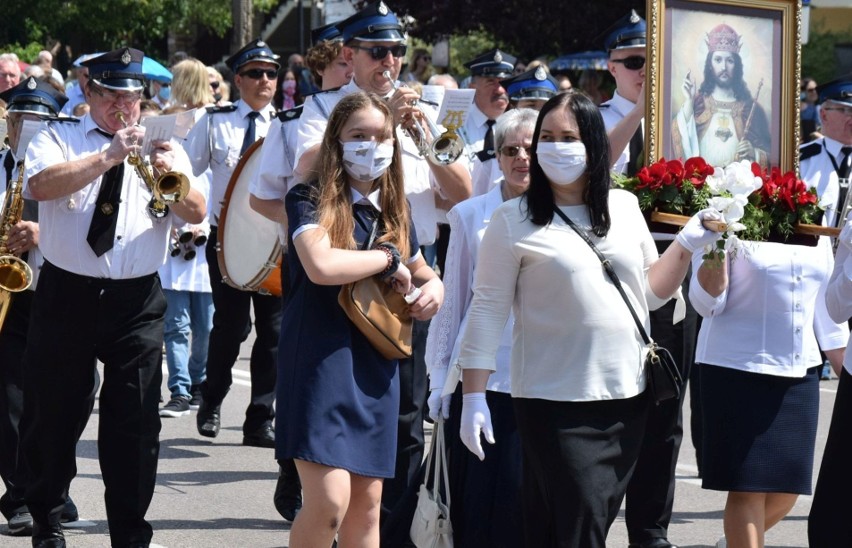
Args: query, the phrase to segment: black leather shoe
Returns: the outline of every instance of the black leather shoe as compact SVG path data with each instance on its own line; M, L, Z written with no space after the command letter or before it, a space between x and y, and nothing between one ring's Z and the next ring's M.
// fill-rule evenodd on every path
M66 499L60 518L60 523L67 523L74 522L79 520L79 515L78 510L75 504L69 495Z
M265 448L275 448L275 442L274 431L271 425L266 424L253 432L245 434L244 435L242 443L245 446L249 446Z
M295 518L302 505L302 496L300 479L294 464L292 460L282 460L281 463L279 476L274 493L273 500L276 509L285 520L292 522Z
M671 543L665 538L655 538L639 543L630 543L628 548L677 548L677 546Z
M220 406L210 406L207 402L202 401L197 413L197 429L199 434L206 437L214 438L219 434L220 428Z
M40 526L37 522L33 524L32 544L33 548L65 548L66 545L62 529L60 524Z
M8 528L10 536L31 536L33 528L33 520L31 515L25 508L21 511L15 512L8 520Z

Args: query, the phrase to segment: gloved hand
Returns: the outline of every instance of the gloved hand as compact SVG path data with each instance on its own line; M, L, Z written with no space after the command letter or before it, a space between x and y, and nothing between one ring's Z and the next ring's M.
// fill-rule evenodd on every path
M485 457L480 440L480 432L490 444L495 444L490 412L486 400L484 391L464 394L460 428L460 437L465 446L482 461Z
M449 419L450 400L452 395L441 396L442 388L434 388L429 391L431 392L427 401L430 418L437 423L439 416L441 416L445 419Z
M722 234L706 229L702 224L704 220L721 220L722 216L716 210L708 208L700 211L691 217L685 226L680 230L676 236L676 241L684 248L691 253L715 242L720 238Z

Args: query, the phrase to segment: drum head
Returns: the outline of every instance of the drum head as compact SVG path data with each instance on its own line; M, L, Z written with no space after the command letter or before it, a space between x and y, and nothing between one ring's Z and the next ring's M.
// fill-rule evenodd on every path
M241 159L234 172L226 192L220 217L218 258L221 271L226 283L234 287L247 290L257 290L261 284L280 263L281 249L279 238L278 223L270 220L250 208L249 201L249 187L260 163L262 139L251 146Z

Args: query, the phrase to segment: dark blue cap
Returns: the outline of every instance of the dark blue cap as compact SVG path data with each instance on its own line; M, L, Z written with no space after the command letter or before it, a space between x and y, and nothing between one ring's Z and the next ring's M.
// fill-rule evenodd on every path
M354 39L361 41L404 42L403 29L397 17L382 0L368 6L344 20L336 24L342 35L343 42L347 43Z
M819 95L819 103L830 101L840 103L848 106L852 106L852 72L842 77L822 85L818 86L817 91Z
M510 100L515 101L526 99L537 99L546 100L554 96L558 90L558 83L556 79L551 76L543 66L538 66L523 73L507 79L501 80L501 85L507 90Z
M226 64L234 73L238 73L238 69L242 66L250 62L265 62L273 65L279 69L281 64L277 61L280 56L274 53L264 41L257 39L246 45L233 55L226 60Z
M606 30L603 34L604 37L603 42L604 47L607 51L635 47L646 47L646 21L637 14L635 10L631 10L631 12L617 21Z
M463 65L470 70L472 76L484 76L502 78L509 77L512 73L516 60L514 56L495 48L479 55L479 56Z
M342 35L340 31L337 27L337 23L332 23L311 30L311 35L312 45L316 45L323 41L342 41Z
M137 49L125 47L108 52L82 62L81 65L89 68L89 76L91 81L105 88L123 90L138 91L142 89L144 84L144 74L142 65L144 56L143 52Z
M43 116L57 116L68 99L66 95L60 92L43 80L32 77L28 77L17 85L0 94L0 100L6 101L8 113L28 113Z

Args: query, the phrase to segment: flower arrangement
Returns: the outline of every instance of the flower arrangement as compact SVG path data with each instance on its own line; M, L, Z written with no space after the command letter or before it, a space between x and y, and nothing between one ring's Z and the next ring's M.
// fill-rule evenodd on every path
M688 217L706 208L712 208L718 212L724 225L724 234L716 246L729 250L738 248L739 239L755 241L788 241L801 225L811 225L820 223L823 210L819 205L816 190L797 178L794 171L783 173L777 168L764 170L758 164L745 161L735 162L723 168L710 166L699 156L684 161L663 159L643 168L633 178L615 177L616 185L636 194L640 207L647 214L657 212L681 215Z

